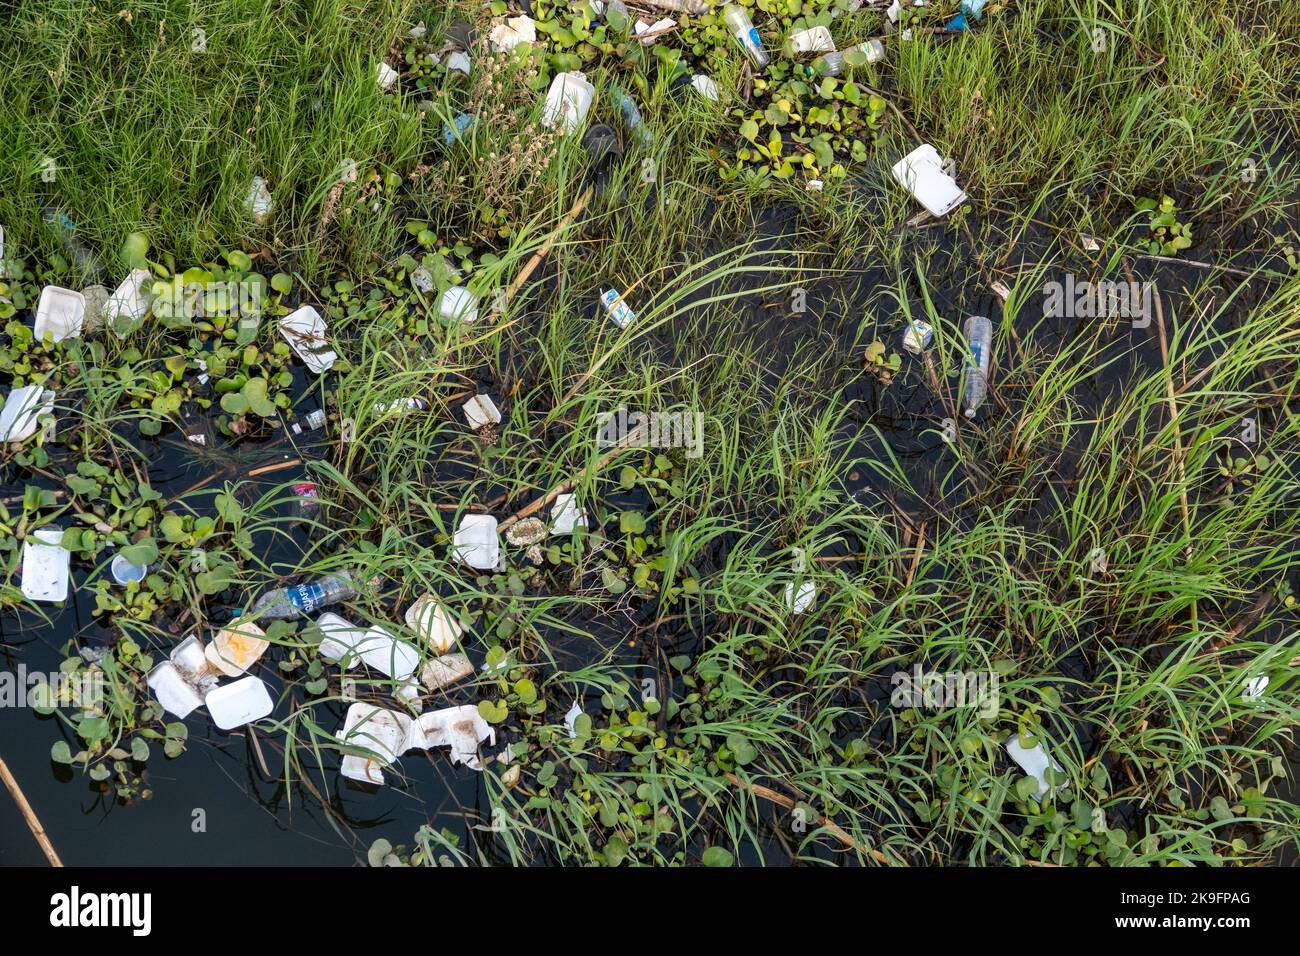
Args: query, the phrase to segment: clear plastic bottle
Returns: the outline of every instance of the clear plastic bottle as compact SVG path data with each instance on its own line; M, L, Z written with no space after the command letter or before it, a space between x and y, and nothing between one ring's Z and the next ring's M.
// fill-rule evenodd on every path
M290 423L290 429L294 435L304 435L324 428L327 422L327 415L324 409L316 409Z
M763 69L769 64L769 58L764 50L759 35L748 14L743 8L733 4L726 4L723 9L723 20L728 25L737 41L756 67Z
M76 236L74 222L62 211L42 203L42 218L50 227L81 273L87 276L96 277L102 275L102 268L96 255Z
M963 396L966 417L974 418L979 407L987 395L987 377L989 369L992 343L992 328L990 320L983 316L971 316L966 319L964 330L968 351L966 358L966 379Z
M304 583L291 588L283 588L261 595L254 604L250 614L261 619L277 619L290 620L306 617L323 607L356 597L357 591L351 576L344 571L324 576L315 581Z
M618 86L610 83L610 92L628 127L647 150L653 148L654 142L654 136L645 123L635 102L629 95Z

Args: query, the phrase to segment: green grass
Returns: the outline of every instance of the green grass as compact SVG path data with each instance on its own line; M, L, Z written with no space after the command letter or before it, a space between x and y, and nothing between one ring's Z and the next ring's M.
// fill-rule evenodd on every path
M625 158L576 224L564 221L590 180L578 138L539 139L540 93L509 65L425 92L380 93L372 69L419 19L439 39L454 14L440 6L331 1L279 6L229 1L205 5L139 3L129 21L85 3L24 4L1 51L0 224L30 273L11 286L21 319L42 282L75 283L40 203L66 210L118 282L125 236L146 232L160 277L244 249L260 274L290 273L294 291L271 307L256 341L272 366L273 316L300 300L320 306L344 362L294 400L329 402L330 446L307 466L326 503L305 551L284 511L299 470L245 480L250 468L293 447L256 421L253 439L196 455L189 493L161 503L140 527L157 537L163 513L222 516L201 546L229 562L232 587L213 593L188 570L190 540L160 541L157 613L112 612L110 625L156 656L172 619L200 625L271 586L347 566L384 580L343 613L390 626L430 588L468 623L463 649L477 665L504 651L510 666L426 700L426 708L503 699L517 770L487 765L477 830L436 815L397 856L418 861L692 864L729 854L742 863L1264 865L1300 840L1288 760L1297 714L1296 570L1300 275L1278 251L1297 236L1296 80L1300 75L1300 4L1249 2L1214 11L1168 0L1115 4L1055 2L995 8L966 36L887 37L887 58L856 75L891 106L868 160L812 193L799 177L757 185L718 177L719 157L733 159L745 75L734 47L719 52L720 104L676 94L653 56L629 70L607 57L587 75L632 89L659 142L649 155L624 134ZM193 363L209 344L152 322L123 344L109 334L54 351L10 344L9 377L58 384L67 447L7 452L6 478L63 492L0 517L12 533L108 507L66 484L80 456L138 474L154 448L135 440L139 422L162 421L148 376L173 354ZM268 730L295 800L321 801L334 787L339 671L315 664L312 628L273 628L285 688ZM508 519L562 485L578 494L593 528L535 568L511 548L507 573L478 576L448 554L458 519L473 510ZM1157 282L1162 307L1149 324L1043 316L1044 284L1063 275ZM414 220L448 247L464 242L482 319L448 326L410 283ZM703 457L601 448L596 423L617 407L704 413ZM888 173L919 137L952 158L970 201L942 223L912 222L918 209ZM892 708L893 678L913 667L998 675L998 710ZM982 312L996 325L991 395L975 421L960 417L963 318ZM1139 200L1171 195L1196 236L1181 265L1150 258ZM877 338L892 352L909 317L935 325L935 345L886 384L863 368L863 349ZM1063 769L1062 792L1039 804L1003 745L1039 739ZM323 223L339 163L349 157L366 177L396 174L401 189L341 191L343 213ZM471 435L458 407L484 381L504 414L497 439ZM271 182L277 210L255 227L239 205L254 173ZM880 33L882 13L869 7L833 23L840 44ZM624 332L597 313L599 293L619 288L638 317ZM548 241L546 259L499 316L493 298ZM460 143L443 146L441 122L465 109L481 117ZM375 407L419 393L432 401L427 414L378 413ZM813 581L815 607L793 616L784 590ZM390 681L359 678L363 697L396 708ZM592 722L571 740L562 718L577 699ZM1247 680L1270 677L1258 700L1241 697ZM594 118L625 129L606 97ZM38 175L45 155L59 167L52 184ZM1080 250L1079 232L1099 238L1101 253ZM191 50L192 27L206 30L206 52ZM6 602L18 602L13 548ZM1245 417L1257 423L1257 442L1240 440Z

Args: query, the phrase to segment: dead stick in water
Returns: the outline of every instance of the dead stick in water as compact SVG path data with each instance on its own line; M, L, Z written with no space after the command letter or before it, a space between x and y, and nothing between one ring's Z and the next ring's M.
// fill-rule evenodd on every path
M24 819L52 867L64 866L50 839L5 762L0 757L0 775L19 809Z
M818 816L818 823L825 828L843 844L862 853L866 853L883 865L895 865L893 861L880 851L863 847L850 835L832 821L823 816ZM733 773L728 772L724 775L733 784L754 794L789 809L795 809L796 803L792 798L759 784L742 781Z

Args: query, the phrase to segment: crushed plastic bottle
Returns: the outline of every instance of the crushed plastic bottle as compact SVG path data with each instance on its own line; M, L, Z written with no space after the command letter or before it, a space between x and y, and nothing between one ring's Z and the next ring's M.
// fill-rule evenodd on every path
M723 9L723 18L735 38L755 66L760 69L765 68L771 60L763 48L761 39L748 14L743 8L734 4L727 4Z
M966 380L963 396L966 417L974 418L979 407L987 395L987 377L989 369L992 340L992 328L990 320L983 316L970 316L965 322L964 329L968 350L966 361Z
M75 231L75 223L62 211L42 203L42 218L49 225L62 246L71 258L80 272L88 276L99 277L103 270L96 255L77 238Z
M629 95L618 86L611 83L609 88L613 99L620 111L628 127L646 149L652 149L655 140L653 134L645 123L635 102Z
M251 613L258 618L276 620L292 620L306 617L323 607L338 603L356 596L357 590L350 575L344 572L322 576L318 581L303 583L291 588L283 588L261 595L254 604Z

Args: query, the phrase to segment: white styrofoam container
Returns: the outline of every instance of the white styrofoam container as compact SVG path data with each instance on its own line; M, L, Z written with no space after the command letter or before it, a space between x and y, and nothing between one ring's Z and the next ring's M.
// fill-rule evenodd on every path
M302 306L279 321L279 326L283 336L311 372L318 374L330 369L339 356L329 347L326 322L316 309L310 306Z
M785 590L785 601L788 608L795 614L803 614L814 605L816 594L816 585L810 581L805 581L798 585L797 591L793 582L787 584Z
M204 652L211 667L230 677L240 677L263 655L269 646L262 629L250 621L237 619L218 632Z
M934 147L924 143L906 156L892 167L893 177L902 185L934 216L942 217L967 199L967 195L943 169L942 159Z
M344 725L337 737L342 744L372 752L374 757L347 754L343 757L340 770L344 777L365 783L383 785L385 781L381 768L389 765L406 750L412 719L402 714L368 704L358 702L351 705L345 715Z
M462 286L453 286L445 291L442 295L439 302L439 314L442 319L450 321L461 321L467 323L474 323L478 317L478 305L476 296L468 289Z
M561 132L567 134L573 131L583 122L595 99L595 90L582 72L569 71L556 74L547 92L541 123L550 128L561 127Z
M135 326L148 310L148 292L153 279L151 273L145 269L133 269L108 299L103 311L104 323L120 336Z
M70 552L63 548L61 544L63 529L56 526L47 526L31 533L24 542L23 550L21 590L24 596L33 601L55 603L66 600L69 588L69 574Z
M376 66L376 81L381 90L385 91L389 91L394 88L400 79L400 73L385 61L380 61Z
M204 700L171 659L160 663L151 670L147 679L147 685L166 712L183 719L196 709L204 704Z
M421 714L411 726L407 742L407 749L428 749L445 746L450 748L452 763L463 763L476 770L482 770L482 765L478 753L478 745L486 739L493 746L496 741L495 731L481 715L476 705L469 704Z
M441 653L448 651L455 647L463 629L459 622L440 602L435 595L425 594L416 600L405 612L404 619L407 627L425 639L429 645Z
M273 209L274 203L267 182L260 176L253 176L244 201L244 209L250 213L256 223L263 223Z
M81 336L86 310L85 298L80 292L56 286L47 286L42 289L38 302L34 326L35 339L41 340L47 331L51 333L54 342Z
M490 515L465 515L456 530L453 543L456 557L471 567L482 570L491 570L496 568L500 561L500 544L497 532L497 519Z
M16 387L9 393L0 412L0 442L22 442L36 432L41 417L53 414L54 408L55 392L35 385Z
M217 727L223 730L230 730L253 722L269 715L274 708L267 686L259 677L247 676L211 691L206 695L205 703Z
M348 657L346 669L351 670L358 662L356 648L364 640L366 629L354 625L338 615L327 611L317 619L316 623L322 634L322 639L318 646L318 653L328 661L336 662Z
M410 644L395 637L382 627L375 625L368 629L361 641L356 647L357 654L367 666L391 678L401 681L409 679L418 669L420 662L420 655L418 650Z
M1058 763L1048 755L1040 742L1029 748L1020 746L1018 734L1013 734L1007 741L1005 745L1007 752L1022 770L1037 781L1038 786L1033 798L1037 803L1053 789L1047 780L1046 773L1049 767L1059 773L1063 770Z

